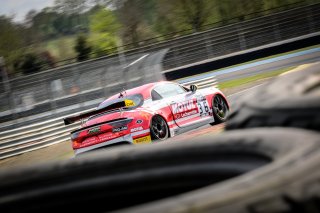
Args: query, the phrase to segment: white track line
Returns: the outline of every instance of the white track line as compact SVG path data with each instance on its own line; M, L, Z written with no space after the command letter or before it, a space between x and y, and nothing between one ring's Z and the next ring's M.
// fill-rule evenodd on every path
M150 54L145 54L147 55L144 55L131 63L128 65L123 68L127 68L131 66L141 60L148 56Z
M229 97L243 93L255 88L259 87L267 83L263 83L258 85L257 85L247 89L237 92L226 97Z

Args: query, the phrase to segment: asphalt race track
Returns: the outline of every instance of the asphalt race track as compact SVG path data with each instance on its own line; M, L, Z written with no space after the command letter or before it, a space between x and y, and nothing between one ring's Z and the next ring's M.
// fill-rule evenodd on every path
M185 82L192 81L213 76L215 76L218 82L222 82L236 79L258 74L278 70L284 68L320 61L320 47L311 49L276 57L270 59L266 59L259 61L237 66L230 68L226 68L218 71L206 73L178 80L179 83L183 83Z

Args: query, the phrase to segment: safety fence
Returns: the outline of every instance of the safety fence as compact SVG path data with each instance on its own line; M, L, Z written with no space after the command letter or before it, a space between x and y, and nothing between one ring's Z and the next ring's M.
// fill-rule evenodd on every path
M115 47L107 49L100 50L97 52L91 52L89 55L94 58L98 55L109 54L109 55L116 54L119 49L129 50L137 51L135 50L149 48L150 44L152 46L155 44L166 43L167 41L175 43L175 41L182 39L183 41L184 37L183 36L192 34L196 35L204 31L220 28L224 26L234 24L246 20L251 20L258 17L276 14L276 13L285 12L287 13L290 10L294 9L295 13L300 13L299 10L302 10L306 7L315 7L316 4L311 2L317 2L315 1L307 1L301 0L293 3L284 2L281 6L275 7L270 8L266 10L264 9L258 10L254 12L242 14L234 15L229 16L228 19L224 19L220 21L216 22L209 23L201 26L201 30L196 33L194 28L185 29L181 31L174 31L167 34L157 36L142 40L140 39L133 43L129 43L125 44L120 47ZM60 61L55 61L55 66L62 66L73 63L77 63L77 58L71 58ZM47 65L42 66L47 68ZM167 46L163 48L167 48ZM164 41L166 42L159 42Z
M89 66L85 63L79 65L76 70L72 67L67 67L57 70L51 70L44 73L31 75L27 78L23 77L11 80L8 91L2 90L0 104L1 108L0 113L0 130L5 130L6 125L13 128L28 124L25 118L33 117L32 122L40 121L44 119L48 119L78 110L84 110L96 105L98 101L113 94L118 92L123 89L128 89L146 83L162 80L161 70L162 71L161 62L167 50L161 50L161 51L135 55L128 57L125 61L121 61L121 56L116 60L105 62L95 61L95 67ZM14 126L11 125L15 122Z
M150 65L146 62L141 66L141 61L152 61L155 55L150 53L158 52L164 49L169 49L162 62L162 70L170 71L185 66L228 54L245 50L274 42L292 38L320 31L320 4L314 4L245 21L178 38L163 42L159 42L129 51L120 53L115 56L102 58L66 66L27 76L23 76L6 81L0 82L0 123L7 122L38 114L58 111L66 107L92 101L118 91L123 88L130 88L130 84L126 83L130 78L139 80L140 73L135 73L136 77L129 76L135 72L129 71L138 68L145 75L153 76L152 70L159 69L158 65ZM121 69L127 66L127 69Z
M320 31L320 4L318 4L313 6L296 9L251 20L238 23L196 34L170 42L171 47L163 62L165 70L175 69L182 66L187 66L193 63L229 54L235 52L242 51L268 44L309 34Z

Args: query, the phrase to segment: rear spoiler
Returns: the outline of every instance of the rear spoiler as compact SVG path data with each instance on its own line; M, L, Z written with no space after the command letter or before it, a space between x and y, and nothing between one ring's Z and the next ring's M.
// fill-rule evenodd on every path
M123 107L128 107L128 103L124 100L112 104L103 108L98 109L94 110L84 113L74 116L69 117L62 119L64 120L64 124L67 125L74 123L77 121L85 119L94 115L95 115L109 111L116 109L125 108Z

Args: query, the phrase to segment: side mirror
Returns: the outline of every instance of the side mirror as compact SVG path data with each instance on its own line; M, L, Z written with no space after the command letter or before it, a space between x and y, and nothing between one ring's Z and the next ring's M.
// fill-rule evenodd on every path
M190 89L193 93L194 92L198 89L196 85L190 85Z

